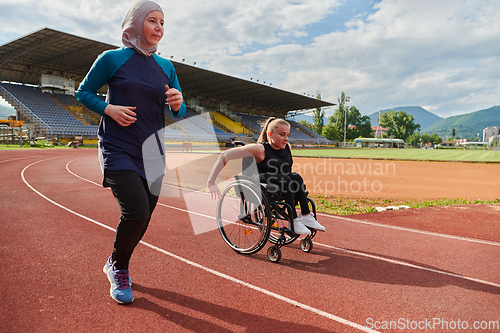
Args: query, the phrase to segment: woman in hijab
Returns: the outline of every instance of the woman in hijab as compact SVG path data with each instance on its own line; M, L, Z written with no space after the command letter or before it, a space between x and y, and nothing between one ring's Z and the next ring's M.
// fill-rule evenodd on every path
M125 15L122 24L122 41L125 47L104 52L96 60L76 93L77 99L90 109L98 113L102 116L98 133L99 143L99 158L103 172L103 186L110 187L119 205L121 213L115 236L113 250L103 269L111 284L110 293L113 299L122 304L131 303L133 298L129 273L129 261L136 246L144 235L157 202L163 174L148 177L147 152L155 149L145 148L145 143L153 141L156 146L156 155L152 160L160 161L160 169L164 170L164 156L162 131L165 125L164 112L170 112L175 116L180 117L184 115L186 109L175 70L171 62L156 55L157 46L164 33L164 15L160 6L152 1L138 1L132 5ZM97 92L107 83L108 89L105 102L97 96Z

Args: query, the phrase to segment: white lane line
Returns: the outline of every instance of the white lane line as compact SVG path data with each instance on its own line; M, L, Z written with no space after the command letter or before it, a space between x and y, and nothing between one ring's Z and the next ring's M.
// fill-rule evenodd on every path
M465 276L436 269L420 266L404 262L404 261L395 260L382 257L375 255L368 254L352 250L337 247L319 243L315 243L313 244L336 250L369 258L387 262L393 264L395 264L412 268L431 272L445 275L466 280L495 287L500 289L500 284Z
M103 185L96 182L90 180L82 177L73 172L69 169L69 164L76 160L81 159L81 157L70 161L66 164L66 169L69 173L78 178L85 181L98 186L102 186Z
M177 207L164 204L158 202L157 204L165 207L168 208L192 214L200 216L213 220L216 218L202 213L198 213L193 211L191 211Z
M407 263L403 261L394 260L385 258L380 256L372 255L357 251L340 248L325 244L314 242L315 245L337 250L353 254L360 256L378 260L390 263L422 270L454 277L487 285L495 287L500 288L500 284L461 275L444 271L439 270L416 265ZM197 215L211 219L215 219L215 217L204 214L194 212L184 209L164 204L158 203L158 205L164 206L164 207L184 212ZM348 218L340 218L341 219L346 219L353 222L358 222L364 224L386 227L385 225L380 225L376 223L370 222L366 222ZM400 228L405 229L407 228L388 226L389 228L399 230ZM321 215L334 218L339 218L338 216L333 216L322 214ZM414 231L418 232L418 230L409 229L411 230L403 230L406 231ZM423 234L427 234L427 232L422 232ZM101 184L93 183L99 185ZM461 240L463 239L457 238Z
M339 219L347 221L380 227L409 232L421 234L438 237L453 239L457 240L477 243L496 246L500 246L500 242L491 241L472 238L466 237L456 236L448 234L434 232L403 227L383 224L374 222L358 220L356 219L322 213L317 213L317 215L330 218ZM197 190L181 187L177 185L174 185L163 183L163 185L174 188L188 191L197 192L204 195L210 195L210 193L204 192Z
M21 176L23 181L30 189L43 198L53 204L77 216L96 224L109 230L114 231L116 230L104 224L90 218L84 215L78 213L58 203L47 197L37 190L26 181L24 174L27 169L32 166L39 163L48 160L40 160L30 164L23 169L21 173Z
M233 277L201 265L184 258L171 253L157 247L141 241L145 245L157 251L165 254L181 261L210 273L219 277L226 279L235 283L243 285L251 289L287 303L314 313L332 320L357 329L366 332L379 332L350 321L326 312L304 304L265 289L256 286Z
M368 221L364 221L346 217L326 214L324 213L317 213L317 215L330 218L337 219L363 224L379 227L402 231L415 233L432 236L445 238L476 243L496 246L500 246L500 242L491 241L472 238L466 237L456 236L447 234L428 231L415 229L410 228L384 224ZM204 195L209 195L209 193L204 192L197 190L186 188L181 187L177 185L174 185L163 183L164 186L170 187L193 192L197 192ZM100 186L102 185L81 177L69 170L68 166L71 161L67 164L66 168L70 173L81 179ZM177 209L177 208L169 206L170 208Z
M409 232L433 236L457 240L477 243L496 246L500 246L500 242L497 242L472 238L457 236L446 234L420 230L410 228L391 225L387 225L379 223L369 221L365 221L346 217L341 216L331 215L320 213L316 213L318 215L330 218L343 220L373 226L380 227Z
M200 190L193 189L185 187L177 186L179 185L174 185L166 183L161 183L165 186L174 188L179 189L183 191L186 191L197 192L201 194L208 195L210 195L210 193L200 191Z
M18 158L13 159L5 160L0 161L0 163L4 163L9 162L21 160L32 158L36 158L39 156L32 156L28 157Z
M192 266L203 270L214 275L245 286L259 292L303 309L324 317L362 331L373 333L379 332L369 328L315 308L278 294L251 284L228 275L209 268L197 263L172 253L153 245L143 241L140 241L140 243L152 249L178 260ZM95 224L111 231L116 232L115 229L81 214L78 213L60 204L49 198L37 190L31 185L27 181L24 175L26 170L30 167L45 160L41 160L30 164L22 170L21 175L23 182L33 191L47 201L75 215Z

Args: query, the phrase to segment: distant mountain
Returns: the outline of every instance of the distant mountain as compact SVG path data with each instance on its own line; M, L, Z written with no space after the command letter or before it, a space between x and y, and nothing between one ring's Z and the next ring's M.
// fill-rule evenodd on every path
M0 105L0 119L6 119L11 115L16 115L16 112L14 108L6 106Z
M415 122L421 125L420 129L430 126L435 123L443 119L443 118L436 115L420 107L416 106L409 106L405 107L398 107L379 111L382 113L392 110L399 111L403 111L411 115L415 118ZM295 121L305 120L310 123L313 124L313 119L312 115L307 115L299 114L295 116ZM372 126L377 126L377 121L378 111L369 115L371 122ZM324 117L324 125L328 124L328 117Z
M415 106L409 106L405 107L398 107L379 111L382 113L393 110L396 111L403 111L411 115L415 118L415 123L420 125L420 129L422 129L430 126L437 122L442 120L443 118L436 115L428 111L421 107ZM370 117L372 126L377 126L378 111L369 115Z
M311 115L297 114L295 117L295 119L291 119L297 122L304 120L311 124L313 124L313 116ZM324 119L324 125L328 124L329 120L327 116L325 116Z
M467 114L445 118L440 117L420 107L412 106L414 107L398 107L380 111L383 113L392 110L399 111L403 111L411 115L415 118L415 122L421 125L420 130L421 134L427 133L429 135L435 133L439 136L444 139L451 137L451 131L455 127L455 137L460 138L466 138L477 137L478 132L481 140L483 129L490 126L500 126L500 106L495 106L487 109L481 110ZM295 118L296 121L305 120L310 123L314 123L312 115L297 115ZM377 119L378 111L369 115L373 126L377 126ZM328 122L328 117L324 117L324 122L325 126Z
M421 134L425 133L429 134L435 133L443 138L451 137L451 132L454 127L456 132L455 137L462 138L476 137L479 132L479 138L482 139L482 133L484 128L491 126L500 126L500 106L495 106L488 109L481 110L467 114L449 117L441 120L428 127L421 129Z

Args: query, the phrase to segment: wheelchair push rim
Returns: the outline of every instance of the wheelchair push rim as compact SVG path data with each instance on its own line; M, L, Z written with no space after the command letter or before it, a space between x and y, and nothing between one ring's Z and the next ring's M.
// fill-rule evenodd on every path
M271 228L271 222L268 203L266 198L261 193L253 183L239 180L231 183L224 189L219 200L217 210L217 223L220 234L226 243L235 251L242 254L252 254L258 252L267 242Z

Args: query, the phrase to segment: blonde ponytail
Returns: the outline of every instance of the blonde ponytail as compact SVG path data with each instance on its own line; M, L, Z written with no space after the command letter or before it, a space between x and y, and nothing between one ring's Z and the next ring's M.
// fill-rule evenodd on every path
M276 126L281 125L286 125L290 128L290 124L285 120L280 118L270 117L266 122L260 135L257 142L258 143L268 142L268 132L272 132Z
M257 143L268 142L267 132L268 132L269 125L272 121L276 119L277 118L271 117L270 116L266 122L261 133L257 142Z

